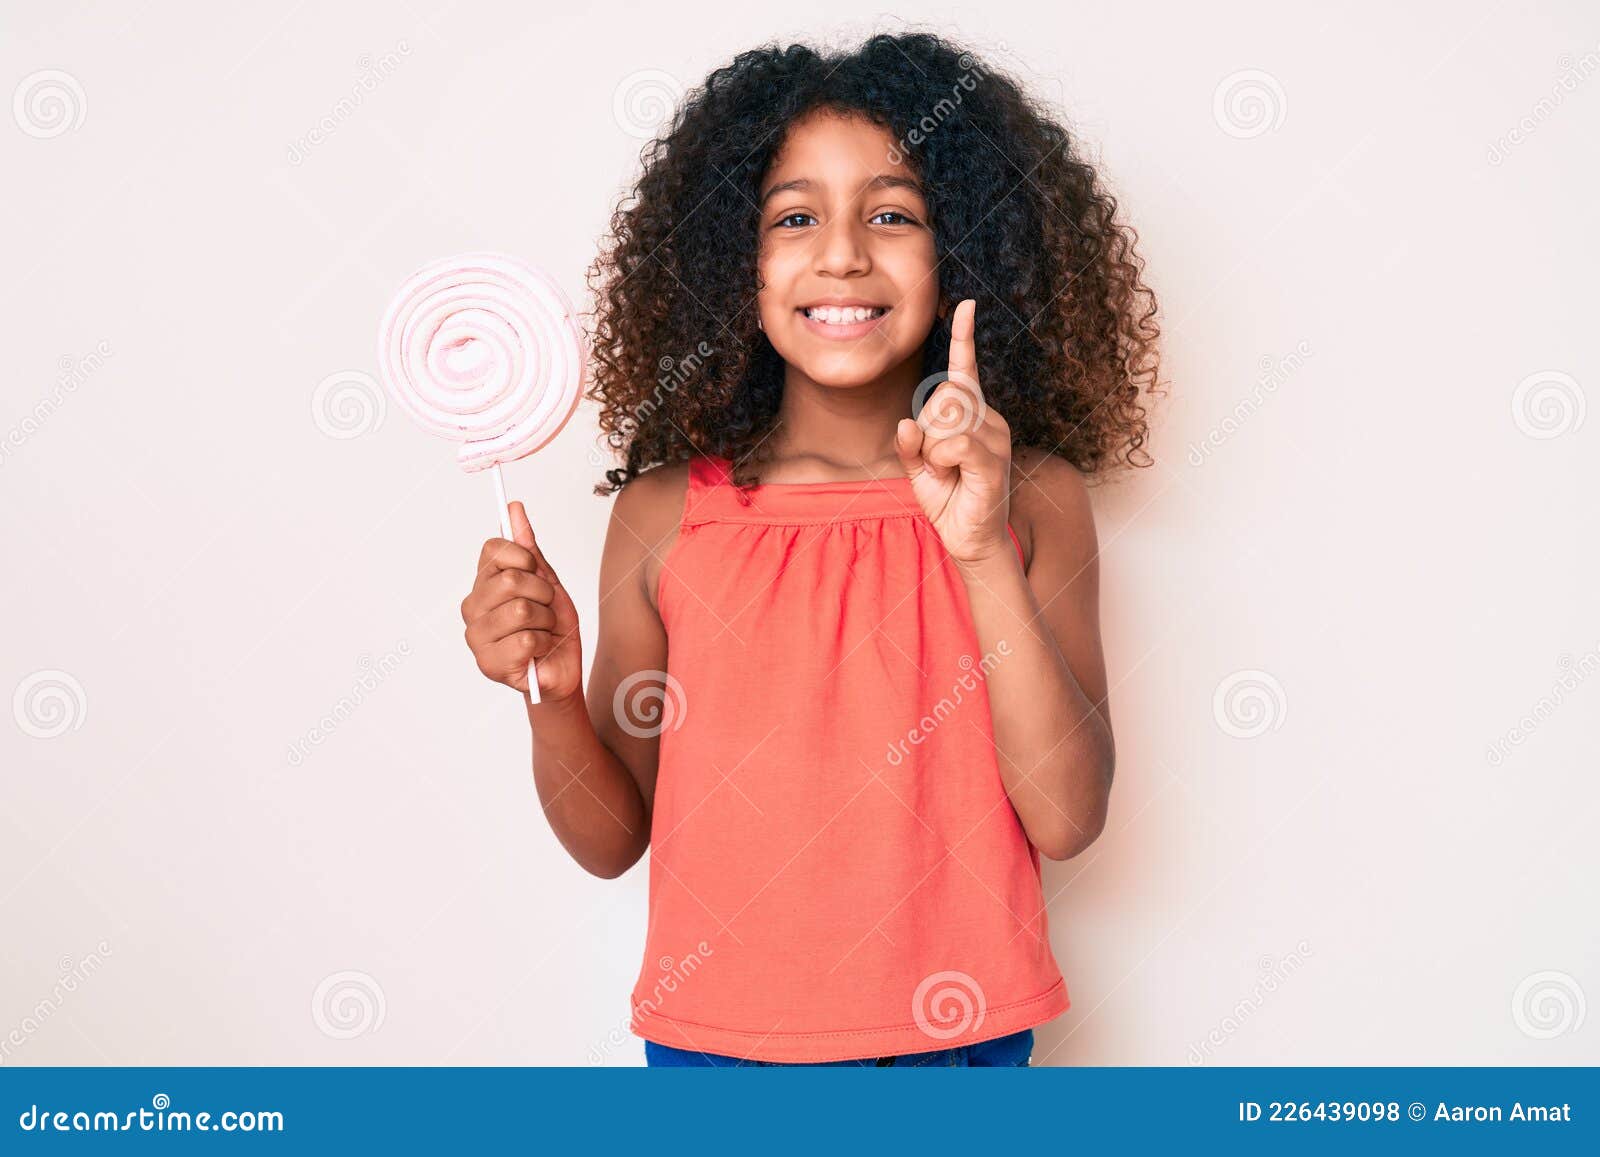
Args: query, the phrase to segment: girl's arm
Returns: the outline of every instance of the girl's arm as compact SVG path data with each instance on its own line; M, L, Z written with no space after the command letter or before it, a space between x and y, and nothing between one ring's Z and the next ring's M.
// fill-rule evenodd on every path
M667 653L667 638L650 593L659 555L664 554L684 498L681 484L675 488L672 469L650 471L632 480L615 498L603 552L599 580L599 636L586 694L528 705L535 781L544 811L558 839L580 865L597 876L611 879L626 872L648 849L659 745L658 736L637 725L625 730L617 713L617 692L624 679L634 678L623 691L623 709L644 690L663 687Z
M511 504L515 543L496 538L486 544L477 579L462 608L467 640L485 676L525 691L528 660L537 657L542 701L527 705L535 786L547 820L561 844L585 871L609 879L627 872L648 846L658 747L655 735L636 736L620 726L612 706L620 680L638 671L653 675L665 671L666 639L648 592L646 572L664 535L670 535L677 513L661 477L636 478L615 500L601 565L599 639L586 697L582 687L582 653L576 614L558 576L537 544L520 503Z
M974 566L961 566L982 652L999 658L987 679L1000 772L1008 794L1030 841L1047 857L1063 861L1082 852L1104 827L1115 760L1098 617L1098 547L1087 490L1079 472L1058 457L1019 450L1015 467L1026 478L1012 495L1011 506L1032 545L1026 574L1013 548ZM1003 639L1007 647L1003 658L997 649Z

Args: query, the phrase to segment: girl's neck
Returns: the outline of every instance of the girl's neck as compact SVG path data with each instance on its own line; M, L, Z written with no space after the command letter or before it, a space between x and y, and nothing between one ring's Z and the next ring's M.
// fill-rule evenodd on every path
M903 418L910 417L911 402L920 378L920 355L870 383L852 387L832 387L819 384L791 366L786 371L784 392L772 437L771 460L774 466L792 459L808 459L853 476L875 477L900 470L894 444L896 425Z

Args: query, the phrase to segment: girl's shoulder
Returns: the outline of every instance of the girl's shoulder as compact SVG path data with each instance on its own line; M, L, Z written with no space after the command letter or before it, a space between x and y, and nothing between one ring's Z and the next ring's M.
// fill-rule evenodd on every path
M675 523L682 509L690 478L691 464L685 460L657 465L644 470L628 481L616 495L615 508L622 516L634 521Z
M653 606L662 562L675 542L686 502L690 476L690 462L672 462L649 468L628 481L615 496L611 514L612 525L621 531L608 534L605 549L614 574L636 573L641 577L646 595Z
M687 461L656 465L643 471L627 482L615 497L612 512L613 521L621 523L657 552L665 553L660 543L674 534L682 516L690 482L690 465Z
M1080 470L1063 457L1035 447L1016 447L1012 452L1010 521L1023 547L1025 570L1030 570L1041 546L1050 550L1063 549L1075 555L1093 551L1095 538L1088 480Z

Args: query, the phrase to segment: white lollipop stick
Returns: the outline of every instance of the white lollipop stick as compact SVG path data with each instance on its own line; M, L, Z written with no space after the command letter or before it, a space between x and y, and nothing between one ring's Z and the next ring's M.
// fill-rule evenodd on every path
M497 461L490 470L496 491L501 537L510 540L514 540L513 530L510 518L508 497L500 465ZM527 671L528 697L532 703L541 703L535 662L530 660Z
M509 540L513 540L513 530L509 513L509 504L502 471L498 463L492 468L492 476L496 492L499 511L499 523L502 537Z
M532 454L554 438L574 414L588 379L582 330L571 304L558 285L544 273L516 259L493 253L473 253L432 263L410 277L391 303L379 328L378 359L380 377L392 397L425 430L460 443L457 462L466 472L492 471L502 536L513 537L501 464ZM530 701L541 699L532 664L528 676Z

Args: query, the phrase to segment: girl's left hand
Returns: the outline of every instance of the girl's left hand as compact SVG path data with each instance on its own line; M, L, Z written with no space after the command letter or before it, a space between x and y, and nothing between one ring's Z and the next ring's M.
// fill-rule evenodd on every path
M959 302L952 320L948 375L927 400L916 419L901 419L896 430L895 447L917 498L953 559L961 566L974 566L1011 550L1008 527L1011 441L1009 426L998 412L985 404L977 374L975 343L975 299Z

